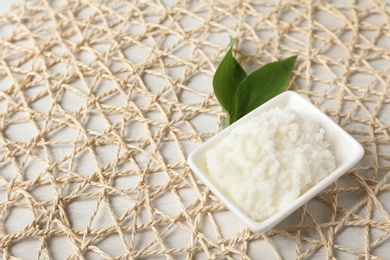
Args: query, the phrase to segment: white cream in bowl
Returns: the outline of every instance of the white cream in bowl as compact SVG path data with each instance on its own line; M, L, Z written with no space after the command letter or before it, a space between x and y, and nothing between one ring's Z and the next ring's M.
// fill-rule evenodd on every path
M306 99L293 91L287 91L275 97L223 130L191 152L188 158L188 163L193 172L221 201L235 215L249 228L255 232L265 232L280 222L339 178L361 159L364 154L364 150L358 142L331 119ZM210 175L206 159L211 156L209 152L221 145L230 134L236 132L241 132L240 128L255 117L261 116L274 108L282 110L289 108L299 115L297 118L309 116L315 125L319 125L318 133L303 138L308 140L318 138L317 141L310 141L307 147L303 149L301 154L292 159L286 159L282 156L275 156L281 158L282 162L274 163L274 155L262 156L266 161L260 162L256 158L251 167L248 163L252 159L246 159L244 164L235 167L240 171L248 167L258 172L249 177L244 174L237 174L237 179L232 179L226 175L235 170L224 168L224 162L218 165L214 163L216 168L221 167L226 170L217 169L219 177L215 178ZM276 128L284 134L278 134L275 143L264 144L266 140L255 140L272 134L268 132L263 132L264 136L254 135L242 139L249 144L247 149L254 149L247 154L261 153L276 147L282 147L287 145L285 141L281 142L282 135L294 144L294 140L298 141L302 129L294 130L297 126L292 125L287 127L282 123L280 127L270 127L266 129ZM317 152L314 147L324 147L329 143L328 149L332 151L335 161L335 167L332 171L333 165L326 152ZM225 186L230 186L233 193L239 192L248 193L239 195L241 199L235 200L228 193ZM300 191L298 196L294 195L292 199L285 197L282 192L292 192L293 188L289 186L294 186L294 190ZM262 206L255 205L257 200L266 201L269 208L264 214ZM242 160L238 152L233 152L234 156L229 158L226 163ZM254 182L249 184L254 189L248 189L249 186L241 186L248 178ZM298 169L302 169L307 167L311 168L305 174L297 173ZM269 194L273 197L272 201L267 201L263 194ZM306 156L314 156L309 160L315 163L309 163L305 161ZM267 180L269 185L262 184L259 180ZM283 167L292 169L292 172L284 171ZM321 168L331 172L325 174L320 170ZM229 154L227 147L221 154ZM244 211L245 204L250 206ZM323 142L319 141L323 134ZM311 171L317 171L318 176ZM225 179L229 183L224 185ZM321 157L322 163L318 164ZM300 186L298 182L305 185ZM261 142L263 147L259 147Z

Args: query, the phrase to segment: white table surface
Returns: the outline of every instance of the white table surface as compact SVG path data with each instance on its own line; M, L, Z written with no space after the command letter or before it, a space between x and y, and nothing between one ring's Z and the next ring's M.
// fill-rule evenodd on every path
M229 237L233 236L240 230L242 230L243 226L232 214L226 213L222 213L217 216L219 223L227 223L229 228L221 230L224 236ZM90 216L89 214L84 214L85 211L92 211L96 205L92 201L91 204L78 204L73 206L74 220L80 222L80 228L82 228L83 224L87 223ZM26 240L24 244L19 244L15 251L19 257L26 259L30 259L31 255L34 255L39 244L37 243ZM52 245L51 245L54 250L53 256L58 259L68 255L69 251L73 251L72 247L68 244L63 244L62 240L54 241ZM262 252L262 259L274 259L274 254L265 243L264 241L258 241L249 251L255 252L264 245ZM21 2L21 0L6 0L0 1L0 12L6 12L12 4ZM116 244L108 239L106 244L102 246L105 248L106 252L115 254L118 249ZM10 229L26 224L26 220L22 214L19 214L19 217L14 218ZM287 248L294 249L296 244L292 244L287 240L283 246L284 241L273 241L278 244L278 248L285 248L287 252L291 251ZM177 212L178 210L177 205L171 204L166 204L164 200L160 200L161 206L165 208L168 211ZM353 231L345 234L345 239L351 241L347 243L351 244L356 243ZM97 218L101 223L93 223L97 226L109 224L109 219ZM178 243L184 237L173 235L170 243ZM286 220L282 225L288 225L291 220L299 216L299 211L293 214L292 218ZM316 255L316 259L321 259L325 256L325 252L319 251ZM189 192L188 197L188 201L192 201L197 195ZM115 152L115 149L103 151L105 156ZM289 256L282 252L278 252L287 259L291 259ZM127 206L122 206L118 205L117 209L120 211ZM201 228L204 229L205 234L207 234L207 225ZM309 204L309 207L316 207L316 204ZM84 170L88 171L88 165L86 165ZM176 154L169 155L174 159ZM45 195L43 190L41 196L45 197ZM209 127L206 123L203 127ZM56 151L61 155L62 151ZM385 254L387 252L382 252L381 255ZM157 183L159 180L155 179ZM390 206L390 203L386 206ZM390 254L390 248L388 252ZM96 126L98 127L98 122Z

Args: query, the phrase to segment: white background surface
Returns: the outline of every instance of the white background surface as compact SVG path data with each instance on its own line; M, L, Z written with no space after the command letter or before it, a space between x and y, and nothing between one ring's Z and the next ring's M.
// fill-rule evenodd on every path
M236 218L229 214L221 214L218 220L225 223L229 223L230 228L222 231L227 237L232 236L239 230L242 229L242 224L238 222ZM23 245L15 249L16 250L21 251L19 255L26 259L30 256L35 254L29 252L36 252L36 248L39 247L39 243L30 243L27 240ZM62 244L62 241L56 241L54 240L51 247L55 248L55 257L61 260L61 256L66 255L69 250L72 251L72 248L69 248L69 244ZM93 210L94 204L89 205L82 204L74 205L74 212L78 213L80 214L76 216L85 216L89 217L89 215L83 215L83 212ZM5 12L13 3L17 3L22 1L15 0L9 1L2 0L0 3L0 11ZM105 245L105 249L107 252L115 254L116 247L115 243L108 243ZM26 220L25 218L21 217L13 219L15 227L25 225ZM263 254L264 259L273 259L274 254L270 251L264 251ZM176 205L162 205L165 207L173 211L177 211ZM88 219L78 219L75 217L74 221L79 221L80 223L84 223L88 222ZM180 238L174 237L171 242L174 243L180 241ZM351 240L351 237L353 237L353 233L348 233L347 239ZM111 152L111 150L104 151L104 153L109 155L110 153L114 152L114 148ZM260 249L263 241L257 241L257 245ZM285 246L288 247L295 247L295 245L286 243ZM278 247L281 248L280 244L283 244L283 241L278 241ZM103 224L107 224L104 219L101 220ZM282 256L288 257L288 255L283 255L283 252L280 252ZM163 199L159 203L164 204ZM285 222L284 225L288 225L290 223ZM80 228L84 227L84 225L80 224ZM314 207L314 204L310 204L309 207L311 206ZM174 157L175 153L170 156ZM203 233L207 234L207 230ZM354 240L349 242L354 243ZM323 251L318 254L324 253ZM266 245L264 248L268 248Z
M0 14L6 13L10 8L13 4L18 4L22 2L22 0L0 0Z

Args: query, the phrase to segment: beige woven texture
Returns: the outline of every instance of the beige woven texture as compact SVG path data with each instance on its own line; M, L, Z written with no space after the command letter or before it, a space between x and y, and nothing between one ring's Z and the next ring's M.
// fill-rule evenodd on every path
M0 17L0 228L1 254L4 258L45 259L189 259L390 259L390 226L390 9L384 1L284 1L263 3L256 1L82 1L45 1L25 1ZM227 49L230 35L236 38L235 55L248 72L265 63L297 54L298 59L289 88L305 96L360 142L365 149L365 157L343 177L266 234L253 233L239 222L200 181L196 179L186 163L186 158L192 150L218 132L224 115L212 91L212 78L216 68Z

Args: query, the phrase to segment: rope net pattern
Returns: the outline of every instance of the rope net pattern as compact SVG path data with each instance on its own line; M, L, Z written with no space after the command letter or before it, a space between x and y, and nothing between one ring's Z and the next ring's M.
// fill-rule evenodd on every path
M390 9L384 1L281 1L275 2L231 1L113 1L105 0L33 1L27 0L0 17L0 168L0 220L1 254L4 258L85 259L160 259L206 258L249 259L263 257L275 258L382 259L388 257L390 222L390 151L389 147L390 117ZM236 38L235 55L248 72L265 63L293 55L299 56L289 88L305 96L357 139L366 148L363 160L339 180L266 234L257 234L244 227L192 173L186 163L186 158L191 151L219 131L224 115L212 92L213 73L227 49L230 35Z

